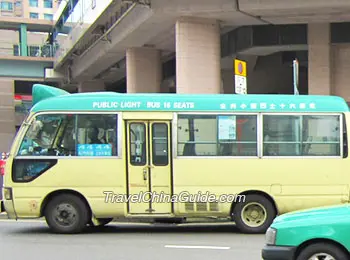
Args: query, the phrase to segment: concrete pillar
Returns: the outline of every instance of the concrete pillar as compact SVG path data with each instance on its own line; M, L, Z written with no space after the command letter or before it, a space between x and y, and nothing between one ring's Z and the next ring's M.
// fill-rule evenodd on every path
M0 152L9 152L9 150L16 132L15 123L15 115L14 92L14 80L8 80L2 79L0 82Z
M308 24L308 93L316 95L332 95L332 69L330 36L330 23L324 24Z
M103 81L101 80L95 80L91 81L87 81L79 83L78 88L78 92L96 92L105 91L105 85Z
M127 50L126 55L127 89L127 93L161 93L162 73L161 53L159 50L151 48L131 48Z
M221 87L221 65L220 28L217 21L197 18L181 18L176 23L176 93L208 93L220 93Z
M349 75L350 67L350 44L336 44L332 46L333 60L333 68L332 72L333 76L333 95L337 95L342 97L348 102L350 102L350 87L349 89L350 81Z
M235 86L234 77L234 73L231 68L231 70L226 69L221 71L222 83L222 93L227 94L234 94Z

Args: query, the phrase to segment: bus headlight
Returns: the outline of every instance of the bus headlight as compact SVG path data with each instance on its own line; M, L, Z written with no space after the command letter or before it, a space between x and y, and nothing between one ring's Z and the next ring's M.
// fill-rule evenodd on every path
M277 230L273 228L270 227L266 232L265 236L265 240L267 245L275 245L276 241Z

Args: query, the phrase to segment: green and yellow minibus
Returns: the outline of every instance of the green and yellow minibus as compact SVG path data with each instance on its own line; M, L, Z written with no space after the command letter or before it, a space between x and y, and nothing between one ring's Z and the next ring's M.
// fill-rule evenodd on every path
M39 84L33 86L33 106L15 138L5 165L3 196L3 205L9 219L45 218L52 231L59 233L77 233L88 227L105 225L114 219L133 221L162 221L184 223L192 221L232 221L243 233L264 233L277 215L297 210L320 206L349 203L350 185L347 124L350 120L349 106L342 98L333 96L290 95L172 94L125 94L106 92L71 94L63 90Z

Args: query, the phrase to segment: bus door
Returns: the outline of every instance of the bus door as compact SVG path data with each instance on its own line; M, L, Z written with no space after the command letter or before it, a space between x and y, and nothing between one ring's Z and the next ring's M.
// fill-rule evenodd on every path
M172 204L170 199L172 192L172 172L171 139L171 125L170 121L143 121L127 121L126 127L127 131L127 162L128 206L128 210L130 214L168 214L172 213Z

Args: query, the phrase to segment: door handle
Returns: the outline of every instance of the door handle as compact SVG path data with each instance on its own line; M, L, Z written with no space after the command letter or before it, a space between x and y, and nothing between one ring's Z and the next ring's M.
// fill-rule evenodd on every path
M147 180L147 176L148 170L147 172L147 168L146 166L143 170L143 180Z
M154 167L152 166L148 165L144 167L143 170L143 179L146 180L147 180L148 169L150 169Z

